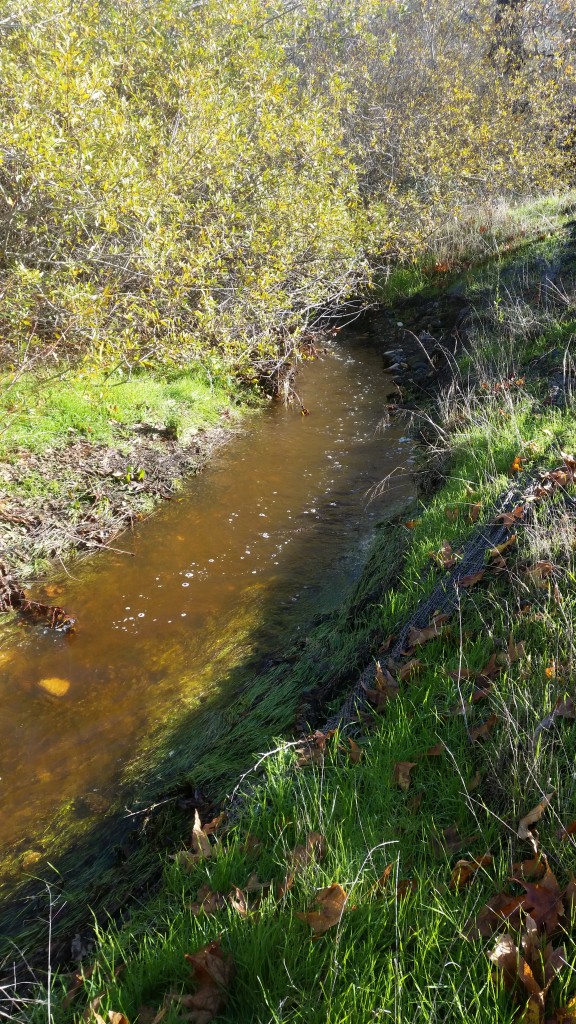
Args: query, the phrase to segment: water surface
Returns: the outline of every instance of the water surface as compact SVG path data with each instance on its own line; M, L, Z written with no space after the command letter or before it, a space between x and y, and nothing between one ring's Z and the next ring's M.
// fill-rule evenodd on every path
M45 841L55 815L68 806L71 814L101 815L119 786L126 766L165 717L187 713L220 687L232 660L245 658L256 633L260 652L275 652L287 634L318 612L335 606L357 575L377 520L393 501L412 492L405 470L411 447L395 425L380 429L388 386L377 349L349 331L347 340L333 344L320 359L306 364L298 379L298 392L310 415L276 404L248 421L243 432L217 453L208 469L189 484L181 496L114 543L131 554L108 552L76 564L59 582L62 589L55 600L78 618L78 633L69 637L23 625L1 637L0 722L0 860L18 858L29 871L31 849L50 855ZM396 469L394 486L377 499L367 500L375 484ZM46 692L40 684L45 679L65 680L66 692L59 696Z

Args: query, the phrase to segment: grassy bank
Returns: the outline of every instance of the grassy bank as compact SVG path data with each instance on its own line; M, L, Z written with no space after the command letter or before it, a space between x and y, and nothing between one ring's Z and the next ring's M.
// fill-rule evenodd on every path
M0 511L0 556L8 572L26 584L81 552L105 548L123 528L150 512L159 501L176 493L184 478L201 470L215 447L224 442L241 416L262 403L262 398L223 375L216 378L197 368L144 369L128 374L119 369L105 373L100 370L67 370L5 373L0 379L0 464L2 504Z
M380 635L392 634L458 559L473 531L498 517L498 496L516 481L519 501L509 520L509 544L488 555L475 580L464 583L457 611L435 631L411 637L413 650L388 667L385 647L377 654L396 682L374 673L372 705L335 735L293 745L281 743L241 785L241 794L207 838L197 828L166 863L163 889L124 925L101 930L93 968L85 974L76 1009L61 1000L70 978L58 978L51 997L55 1021L79 1020L88 1001L101 997L97 1012L122 1011L129 1020L193 1020L300 1021L461 1021L570 1021L576 959L572 878L576 806L572 774L576 745L573 679L576 527L571 502L576 431L573 408L571 354L576 324L576 286L568 257L562 271L542 287L542 270L521 266L493 285L491 302L479 304L462 372L438 398L426 441L425 474L433 461L444 467L445 483L409 522L392 527L409 545L402 567L376 607ZM220 943L204 954L207 975L184 959L212 942ZM21 1009L26 1019L45 1019L46 1002ZM322 906L326 930L307 913ZM207 1002L209 1016L199 1017L197 994ZM218 952L235 963L235 975ZM524 962L517 957L523 935Z

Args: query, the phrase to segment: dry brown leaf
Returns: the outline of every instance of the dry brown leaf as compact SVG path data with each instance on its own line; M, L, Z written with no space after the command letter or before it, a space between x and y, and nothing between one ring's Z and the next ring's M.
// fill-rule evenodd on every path
M486 569L483 568L474 573L459 577L457 581L457 586L464 589L469 588L474 586L483 579L486 573Z
M443 755L446 749L443 743L440 742L435 745L431 747L425 752L425 756L430 757L437 757Z
M399 680L403 681L410 676L419 672L422 670L423 666L422 662L416 658L412 658L404 665L394 670Z
M205 835L209 835L214 834L217 830L221 828L225 821L226 817L225 812L221 812L210 821L210 822L203 824L202 828Z
M314 734L306 738L302 743L295 751L298 756L297 766L302 767L314 764L323 764L328 742L334 734L334 730L329 730L326 734L320 730L316 730Z
M474 743L481 740L484 741L488 739L492 730L498 721L498 716L494 712L486 721L480 725L470 729L468 734L471 742Z
M249 916L249 910L246 897L243 891L237 887L234 887L228 895L228 905L237 912L240 916L245 918Z
M496 546L488 550L487 557L491 558L495 558L501 555L516 543L517 538L516 534L512 534L507 540Z
M319 832L310 832L307 837L305 843L296 846L289 856L288 861L288 873L278 889L277 898L281 899L292 887L296 875L315 861L319 862L324 858L326 851L326 840Z
M520 882L527 893L524 899L524 907L534 920L538 928L544 928L549 935L553 933L558 926L559 917L564 913L561 890L553 873L547 868L546 873L540 882L534 883L524 881Z
M493 856L490 854L484 854L477 859L469 860L458 860L453 869L449 889L460 889L472 880L478 870L493 863Z
M533 566L529 567L525 570L525 575L535 581L540 581L548 578L555 572L555 566L550 561L542 560L537 562Z
M566 1006L556 1009L552 1019L551 1024L576 1024L576 994Z
M355 764L359 763L363 754L363 750L352 738L348 737L345 742L346 743L340 745L340 749L344 751L348 756L351 762Z
M467 793L471 793L478 788L482 781L482 773L478 770L472 777L466 785L466 789Z
M469 847L477 841L479 836L475 835L464 838L463 839L456 825L445 828L442 832L442 837L440 841L434 836L432 842L435 854L443 857L447 853L452 855L458 852L465 846Z
M189 909L195 916L201 913L212 914L223 909L226 905L226 897L224 894L212 891L209 885L204 885L199 889L195 902L189 904Z
M546 796L521 819L519 823L517 834L520 839L533 839L531 830L531 826L537 823L541 818L544 812L550 804L552 799L555 794L555 790Z
M571 822L571 823L561 830L560 834L560 838L563 842L568 840L570 836L576 833L576 820Z
M469 520L473 523L477 522L483 505L479 502L470 504L468 514Z
M570 696L565 698L558 698L554 710L555 717L561 717L571 719L576 718L576 709L574 701Z
M200 819L197 809L195 812L192 834L191 847L193 857L198 861L205 859L210 859L212 855L212 847L208 837L202 828Z
M314 937L321 935L340 922L347 900L347 895L341 885L335 883L319 892L314 902L318 905L319 909L307 912L297 912L296 917L310 925L314 933Z
M528 880L532 881L539 880L544 877L547 868L546 859L538 856L537 857L517 862L513 865L513 873L515 877L519 877L522 880Z
M440 614L435 616L429 626L421 629L414 627L411 628L407 639L408 647L411 648L421 645L438 636L442 633L443 627L450 617L448 614Z
M175 997L187 1011L186 1019L194 1024L209 1024L224 1009L227 999L227 990L231 982L235 968L232 955L225 956L221 948L219 940L214 940L194 954L184 954L192 968L193 978L198 987L194 994Z
M523 519L525 512L524 505L519 505L511 512L502 513L495 518L494 523L508 527L512 526L517 522Z
M411 782L411 772L418 764L414 762L399 762L394 766L393 777L394 781L403 791L407 791L409 789Z
M517 644L514 642L512 634L511 634L508 641L507 650L509 662L511 664L526 657L524 646L525 645L521 642Z
M512 928L517 928L520 923L520 910L524 904L524 896L514 896L501 892L492 898L482 909L477 917L468 921L465 927L465 937L471 941L481 938L489 938L504 922L509 923Z

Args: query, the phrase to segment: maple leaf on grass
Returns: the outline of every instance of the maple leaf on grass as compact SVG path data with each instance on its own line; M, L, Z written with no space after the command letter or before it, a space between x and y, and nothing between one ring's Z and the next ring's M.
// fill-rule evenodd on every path
M315 938L322 935L340 922L347 900L347 894L339 883L334 883L319 892L314 901L318 909L306 912L296 912L297 917L311 926Z

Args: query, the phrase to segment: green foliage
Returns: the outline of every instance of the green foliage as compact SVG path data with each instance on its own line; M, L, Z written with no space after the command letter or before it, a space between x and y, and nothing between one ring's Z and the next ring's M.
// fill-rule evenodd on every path
M9 0L0 27L0 47L4 84L0 101L0 320L5 360L68 359L126 366L193 361L275 384L282 362L295 351L298 329L328 304L340 302L370 280L370 264L428 252L436 228L479 200L563 188L571 174L571 99L574 76L565 5L525 5L507 36L492 0L435 3L433 21L424 7L385 0L311 0L279 11L266 0L212 0L192 6L185 0L89 0L71 5L58 0L27 4ZM533 38L545 31L549 58L544 63ZM510 39L522 41L522 60L509 58Z

